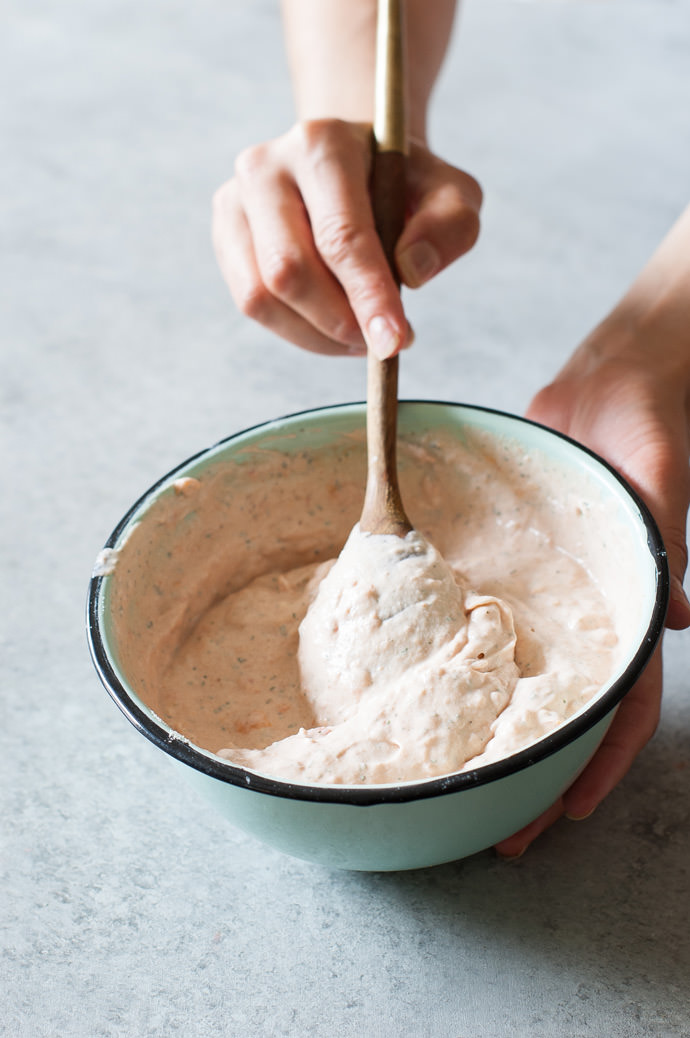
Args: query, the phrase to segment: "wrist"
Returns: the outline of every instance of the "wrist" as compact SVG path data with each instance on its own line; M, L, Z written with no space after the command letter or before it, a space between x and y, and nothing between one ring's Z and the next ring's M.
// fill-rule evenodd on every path
M675 378L681 378L690 389L690 301L662 295L653 299L631 291L593 333L589 338L596 353L603 360L619 360L646 366L659 374L666 373Z
M285 43L299 121L335 118L350 122L373 122L374 110L377 5L376 0L281 0ZM457 0L406 0L407 82L408 135L425 140L430 97L446 52L452 29Z
M676 222L625 295L608 317L594 330L583 345L584 353L598 362L610 361L646 365L651 374L668 374L681 380L690 392L690 205Z

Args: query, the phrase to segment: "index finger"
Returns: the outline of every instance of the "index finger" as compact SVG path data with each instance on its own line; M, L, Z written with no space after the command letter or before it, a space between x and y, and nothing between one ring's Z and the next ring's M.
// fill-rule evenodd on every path
M380 358L392 356L407 343L410 334L397 285L389 267L376 231L368 185L371 163L371 143L357 148L332 126L302 124L299 129L305 136L305 144L294 172L309 218L316 247L324 263L342 286L369 348Z

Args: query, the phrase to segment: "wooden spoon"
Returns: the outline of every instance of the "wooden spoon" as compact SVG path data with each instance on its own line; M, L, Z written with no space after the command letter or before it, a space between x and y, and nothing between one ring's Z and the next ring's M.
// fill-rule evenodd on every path
M394 249L404 225L406 210L405 191L406 151L403 0L379 0L377 28L376 86L374 137L375 149L371 193L376 225L388 262L396 282L400 284L394 261ZM397 425L398 356L381 361L369 350L367 365L367 438L368 466L365 499L359 527L369 533L405 536L412 528L403 506L398 481L396 455Z

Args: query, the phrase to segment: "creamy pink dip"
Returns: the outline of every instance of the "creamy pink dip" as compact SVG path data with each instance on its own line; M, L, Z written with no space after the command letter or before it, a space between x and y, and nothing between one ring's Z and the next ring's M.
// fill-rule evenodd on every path
M185 739L246 767L287 780L308 783L381 783L426 778L478 766L506 756L544 736L586 705L621 663L618 630L629 621L615 572L626 545L590 483L561 477L545 457L475 432L463 444L438 436L399 445L402 492L417 531L404 539L374 537L353 529L337 565L332 566L359 514L364 480L364 447L359 437L350 437L344 446L290 456L256 449L174 484L161 495L109 562L112 616L120 667L143 701Z

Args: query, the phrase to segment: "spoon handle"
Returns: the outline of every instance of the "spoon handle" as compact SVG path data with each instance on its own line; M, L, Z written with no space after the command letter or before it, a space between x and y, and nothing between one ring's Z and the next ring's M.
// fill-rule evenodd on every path
M404 32L404 0L379 0L377 26L376 85L374 136L375 146L371 188L371 195L377 231L396 283L400 284L394 261L394 250L404 225L406 210L406 159L407 141L405 115ZM396 452L397 426L398 356L381 361L369 350L367 362L367 437L368 467L365 500L360 523L361 529L373 533L393 533L403 537L412 528L403 507L398 482Z

